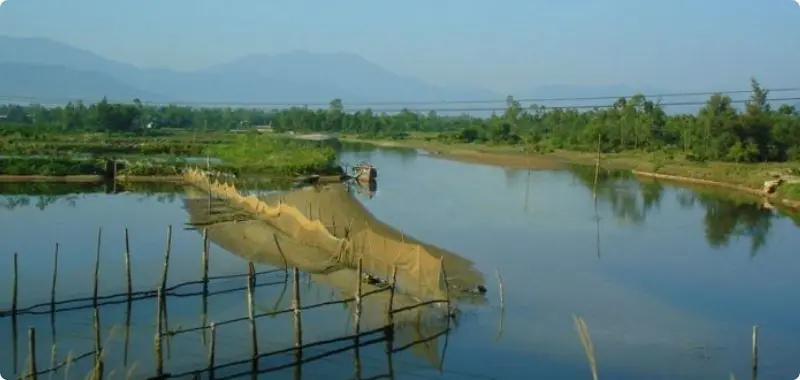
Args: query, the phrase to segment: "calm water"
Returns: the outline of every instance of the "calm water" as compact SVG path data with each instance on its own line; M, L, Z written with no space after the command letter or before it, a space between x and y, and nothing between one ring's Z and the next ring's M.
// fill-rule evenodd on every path
M427 349L409 350L393 357L395 378L591 378L583 348L575 332L572 315L583 316L592 334L601 378L627 379L726 378L730 372L748 379L751 325L761 325L760 360L761 378L793 378L798 373L800 308L797 297L800 236L792 219L764 209L703 193L617 176L602 176L596 203L592 199L592 172L508 171L498 168L437 159L406 150L343 151L343 162L369 161L379 168L378 188L371 197L362 192L356 196L381 220L424 241L449 249L473 260L490 280L498 270L504 279L505 311L500 313L496 281L489 281L489 306L466 306L448 340L440 339ZM64 189L48 189L62 196L28 196L24 187L0 187L0 250L0 267L4 271L0 310L9 307L11 254L19 252L21 306L49 301L54 243L60 243L58 299L91 294L97 227L102 226L101 295L124 291L123 228L130 228L134 289L153 289L160 280L168 223L174 227L169 284L200 279L202 242L198 232L182 228L188 217L178 189L134 189L122 194L107 194L102 190L69 196ZM129 360L139 376L153 374L154 299L133 303ZM91 309L58 313L55 320L59 361L73 348L76 354L92 350ZM37 327L39 368L49 367L51 331L49 314L19 317L17 373L25 366L27 327ZM102 332L110 358L106 368L121 367L126 304L101 307ZM347 332L348 310L322 309L305 315L306 341L335 337ZM204 367L205 355L201 334L187 334L171 341L173 360L166 368L173 372ZM289 306L291 289L284 295L286 275L279 271L260 276L256 302L260 311ZM248 357L247 323L221 327L218 333L218 362ZM302 367L302 378L353 378L353 353L343 353ZM168 303L170 328L200 325L203 301L197 297L172 297ZM259 320L261 351L286 347L292 342L290 317ZM246 315L242 292L209 296L208 320L217 321ZM211 275L239 274L246 270L245 260L212 244ZM364 379L387 372L387 359L381 344L360 350ZM304 277L303 303L341 298L339 291ZM0 372L8 378L13 371L13 344L0 345ZM244 286L244 278L213 281L212 292ZM14 341L10 317L0 319L0 341ZM74 366L69 375L81 378L89 371L90 359ZM291 356L274 358L261 367L291 362ZM292 369L268 375L273 378L293 377ZM197 285L179 289L186 294L200 290Z

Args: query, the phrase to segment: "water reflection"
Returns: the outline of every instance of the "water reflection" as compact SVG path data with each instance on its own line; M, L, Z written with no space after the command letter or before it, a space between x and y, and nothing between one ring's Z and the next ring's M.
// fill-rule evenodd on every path
M368 200L373 198L377 192L378 186L376 180L372 180L368 182L352 181L351 187L355 187L357 194L365 195Z
M676 188L676 199L681 208L687 210L702 207L704 214L705 238L710 246L716 248L726 247L735 238L746 238L750 240L750 253L753 258L766 244L769 232L774 219L788 216L766 207L756 199L734 194L724 193L719 190L699 187L691 189ZM644 224L648 214L660 208L664 196L670 186L656 180L636 178L630 173L625 171L601 170L597 176L596 193L598 201L610 209L615 219L621 222L636 225ZM589 190L595 189L595 171L593 167L577 166L571 169L572 174ZM793 218L797 224L798 218Z
M112 194L137 193L139 202L151 198L160 203L172 203L179 199L182 188L176 184L162 183L133 184L109 183L56 183L34 182L0 182L0 207L9 210L13 210L32 206L42 211L51 206L58 204L63 204L73 208L77 206L79 201L83 199L88 195L101 193Z

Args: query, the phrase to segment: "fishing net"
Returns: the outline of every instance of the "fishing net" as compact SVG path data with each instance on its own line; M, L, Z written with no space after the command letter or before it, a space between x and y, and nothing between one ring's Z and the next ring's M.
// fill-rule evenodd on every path
M422 299L442 299L447 296L443 273L447 273L447 282L454 288L472 288L483 283L483 278L472 266L471 262L452 253L420 242L397 231L374 218L350 193L345 184L336 184L302 189L280 194L272 194L261 197L242 195L233 184L213 180L202 170L190 169L185 172L185 179L200 189L245 208L298 243L320 250L344 265L355 267L360 258L365 272L386 280L390 279L393 268L397 268L398 287Z

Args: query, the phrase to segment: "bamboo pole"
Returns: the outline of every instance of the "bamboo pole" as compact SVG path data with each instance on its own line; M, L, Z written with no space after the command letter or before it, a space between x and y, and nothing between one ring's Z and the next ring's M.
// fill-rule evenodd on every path
M156 371L158 376L163 375L163 367L162 344L161 338L162 332L162 317L163 293L163 288L159 287L157 291L156 310L156 328L154 339L154 347L156 359Z
M104 368L102 357L101 332L100 328L100 324L99 309L95 307L93 315L94 352L93 379L96 380L102 379Z
M58 268L59 246L58 242L55 245L54 254L53 269L51 289L51 314L55 314L55 307L56 291Z
M171 252L172 240L172 227L171 223L168 227L164 262L161 283L161 289L167 289L167 284L169 265L169 260Z
M167 237L163 269L161 282L162 296L162 312L161 316L163 316L163 330L169 331L168 316L168 310L166 300L166 293L168 277L170 256L171 256L172 240L173 229L171 223L169 226L168 224ZM171 357L171 340L169 336L166 338L167 358Z
M212 322L210 325L210 339L208 355L208 365L209 379L215 379L214 373L215 367L214 369L215 363L215 352L216 330L216 324Z
M202 264L202 316L201 314L202 324L205 326L207 322L208 296L208 286L209 278L208 280L209 258L209 249L208 230L204 227L202 237L203 241ZM203 344L206 344L206 333L203 329L202 338Z
M124 248L125 250L124 255L124 259L126 275L126 281L127 299L129 303L131 301L132 293L132 279L130 263L130 251L129 236L129 232L128 228L124 228Z
M12 316L16 316L18 308L18 253L15 252L13 256L13 261L12 284L12 305L11 310Z
M28 331L28 341L30 362L29 367L29 373L28 378L35 380L37 377L36 349L36 339L35 328L31 327Z
M128 366L128 362L130 343L130 331L131 323L132 307L132 303L129 298L126 304L125 330L124 345L123 360L123 364L126 368Z
M397 266L393 265L392 273L390 283L390 290L387 308L387 325L385 330L387 359L390 376L394 373L393 358L392 354L393 350L394 328L394 319L393 306L396 289L397 279Z
M498 288L500 300L500 305L501 311L503 311L505 306L504 299L503 280L500 272L499 269L496 269L496 275L498 282L499 287Z
M208 279L209 257L209 245L208 230L203 228L203 251L202 256L203 278L203 283L204 293L207 293L208 287Z
M301 308L300 285L299 271L297 268L293 268L293 295L292 308L294 319L295 346L299 355L302 348L302 331Z
M446 270L444 262L442 256L440 259L440 266L443 282L445 293L446 303L448 314L450 314L452 310L452 305L450 291L450 287Z
M358 334L360 333L361 325L362 304L363 284L363 265L362 263L363 259L359 258L357 266L357 283L355 296L355 303L356 303L354 320L355 328L356 339L358 339Z
M257 366L258 350L256 326L255 322L254 301L255 273L253 262L249 262L248 266L247 289L248 317L250 328L254 374L258 370Z
M755 324L752 328L752 343L751 350L752 372L752 378L753 380L757 379L758 365L758 350L759 330L759 326Z
M397 266L394 264L392 271L390 286L390 291L387 309L387 321L389 326L393 329L394 321L393 305L396 289L397 270Z
M98 305L98 295L99 281L100 259L101 248L102 236L102 227L99 227L98 230L96 246L96 252L94 272L93 295L93 306L96 308Z

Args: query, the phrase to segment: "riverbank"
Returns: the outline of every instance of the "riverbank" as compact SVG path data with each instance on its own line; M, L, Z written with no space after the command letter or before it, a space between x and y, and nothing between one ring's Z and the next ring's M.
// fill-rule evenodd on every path
M101 183L106 181L106 177L99 175L72 175L58 176L36 175L0 175L0 182L51 182L74 183ZM182 176L139 176L123 175L115 178L116 182L158 182L179 183L183 181Z
M762 189L764 182L774 179L776 174L784 176L790 173L796 176L800 171L800 163L776 163L742 164L715 162L693 162L676 155L660 152L653 153L601 154L601 166L608 169L629 170L636 175L676 182L692 183L701 185L720 187L743 192L758 196L764 196ZM477 144L444 144L439 142L414 139L402 140L367 140L349 136L340 136L341 141L371 144L384 147L401 147L421 149L427 151L429 155L463 162L483 164L522 169L556 170L565 168L571 165L595 165L598 154L587 152L557 151L545 154L527 154L518 147L481 145ZM800 183L783 183L769 198L774 202L800 209Z

